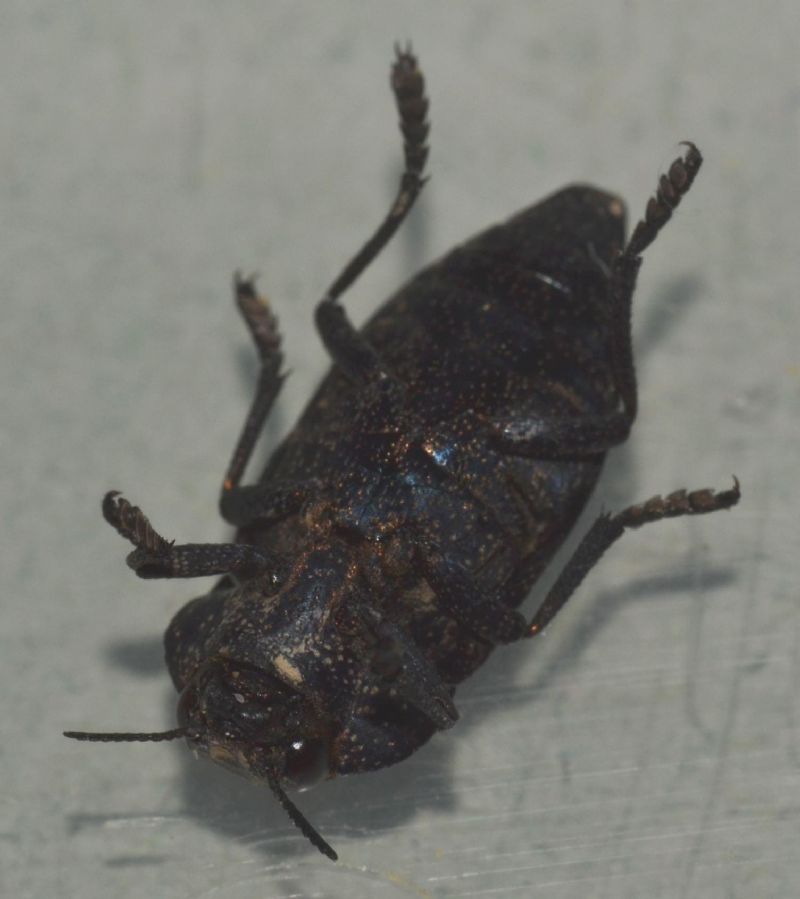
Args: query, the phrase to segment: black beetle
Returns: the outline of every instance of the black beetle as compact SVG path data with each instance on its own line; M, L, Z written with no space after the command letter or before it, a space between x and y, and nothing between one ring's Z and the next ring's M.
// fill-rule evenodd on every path
M516 610L570 530L596 483L606 451L626 439L638 408L630 329L631 303L642 255L690 188L702 159L693 143L672 165L626 244L624 206L620 198L587 186L570 186L462 245L412 279L358 332L337 300L386 244L409 211L422 186L429 128L423 78L410 48L398 49L391 77L404 138L405 170L390 213L316 306L316 325L335 364L294 429L274 453L257 485L241 486L243 471L282 382L282 356L275 318L250 279L235 278L235 297L261 359L257 392L222 485L221 514L238 529L234 544L172 544L158 534L140 510L112 491L103 499L104 518L137 547L126 560L141 578L224 575L211 592L190 602L172 619L165 636L166 662L179 695L177 729L159 733L65 733L72 738L97 741L156 741L185 737L191 746L232 770L267 783L304 835L332 860L338 856L289 800L284 787L305 787L323 777L374 770L399 762L457 719L454 688L481 665L495 645L535 636L549 623L608 547L627 529L664 518L729 509L740 500L739 484L724 492L683 490L597 518L530 621Z

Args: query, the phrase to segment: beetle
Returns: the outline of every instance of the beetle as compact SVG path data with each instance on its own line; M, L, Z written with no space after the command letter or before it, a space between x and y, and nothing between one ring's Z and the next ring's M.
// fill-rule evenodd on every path
M286 788L304 788L324 777L374 770L399 762L458 719L454 688L478 668L496 645L534 637L552 620L604 552L628 529L667 518L726 510L740 501L739 482L727 490L680 490L596 519L531 619L517 609L569 532L595 486L607 451L626 439L638 408L630 329L631 305L641 259L695 179L703 158L693 143L673 162L626 243L624 204L618 197L588 186L569 186L451 251L402 287L360 331L352 325L339 298L383 248L409 212L423 185L429 127L423 77L410 46L398 48L390 76L404 140L405 169L390 213L330 287L316 308L316 325L334 366L255 484L242 484L244 470L284 378L277 320L252 279L235 276L234 296L261 359L256 394L224 478L219 510L238 531L230 544L176 544L163 538L140 509L112 490L101 504L105 519L135 547L126 562L142 578L222 575L210 592L191 601L176 614L165 633L166 664L178 693L178 728L156 733L64 733L74 739L109 742L186 739L191 747L222 765L267 785L305 836L332 860L336 853L290 800Z

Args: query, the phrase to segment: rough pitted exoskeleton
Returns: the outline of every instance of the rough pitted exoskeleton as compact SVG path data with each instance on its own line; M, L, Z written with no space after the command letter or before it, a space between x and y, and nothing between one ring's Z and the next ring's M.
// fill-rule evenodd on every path
M386 244L410 210L424 182L428 104L416 59L409 48L399 51L390 76L404 137L405 167L397 197L383 223L333 283L316 309L316 324L335 365L255 485L242 485L242 475L283 380L280 342L273 313L249 279L235 278L236 300L262 361L256 394L224 480L220 505L223 517L239 529L232 544L173 544L159 535L142 512L113 491L103 501L103 516L136 547L127 562L141 578L224 575L211 592L190 602L173 618L165 635L167 665L179 693L177 729L159 733L66 733L79 740L154 741L185 737L191 746L227 767L268 784L296 824L318 849L335 860L336 854L290 801L284 788L307 786L320 778L373 770L399 762L457 719L454 687L481 666L495 645L535 636L551 621L600 557L626 529L671 517L724 510L738 503L740 489L679 491L597 519L530 620L516 610L568 533L595 485L607 450L626 439L638 407L630 328L631 302L641 257L691 186L702 160L693 143L672 165L626 244L624 240L624 204L613 195L585 186L570 186L466 243L413 278L358 332L338 299Z

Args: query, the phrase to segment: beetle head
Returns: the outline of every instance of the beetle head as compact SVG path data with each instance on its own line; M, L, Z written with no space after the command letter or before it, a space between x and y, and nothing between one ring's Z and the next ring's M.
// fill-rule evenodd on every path
M284 786L306 789L330 774L329 765L330 727L324 717L316 713L306 698L269 673L225 658L218 658L203 665L182 691L178 705L178 728L160 733L103 733L65 732L65 736L80 740L99 742L155 742L185 737L191 747L235 772L267 784L294 823L316 848L335 861L338 855L311 825L286 795Z
M217 658L201 667L181 693L178 704L178 722L190 745L216 762L245 776L269 783L276 782L301 790L307 789L329 774L329 730L327 722L317 714L306 698L266 671L225 658Z

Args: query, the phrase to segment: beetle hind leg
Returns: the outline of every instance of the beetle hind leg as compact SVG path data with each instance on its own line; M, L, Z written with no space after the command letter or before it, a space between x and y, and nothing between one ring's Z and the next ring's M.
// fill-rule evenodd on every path
M628 529L669 518L710 513L735 506L740 498L739 481L734 477L733 489L717 492L710 489L701 489L690 492L679 490L665 497L655 496L643 503L631 506L614 515L604 514L599 517L584 537L563 569L529 624L526 636L532 637L540 633L557 614L605 552Z
M639 257L647 247L653 242L660 231L669 220L682 198L689 190L702 164L702 156L696 145L689 141L683 141L687 153L673 161L667 173L660 176L658 188L648 202L643 219L638 222L625 248L617 259Z
M631 314L632 300L643 253L670 219L674 210L691 187L702 164L702 154L692 142L684 142L688 152L672 162L666 174L661 174L656 192L648 201L644 216L636 225L625 247L612 262L609 280L612 315L612 368L624 411L631 423L636 418L638 397L631 338Z
M522 418L516 420L495 422L490 437L505 453L536 458L575 459L603 453L626 440L638 409L638 394L631 338L631 313L632 301L643 252L653 242L691 186L702 163L702 155L694 144L686 142L687 152L671 164L667 174L661 176L655 193L648 202L644 216L635 227L624 249L615 257L606 273L610 300L610 364L614 387L621 407L604 415L581 415L574 418L553 420Z

